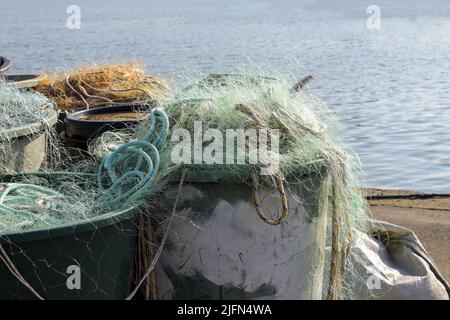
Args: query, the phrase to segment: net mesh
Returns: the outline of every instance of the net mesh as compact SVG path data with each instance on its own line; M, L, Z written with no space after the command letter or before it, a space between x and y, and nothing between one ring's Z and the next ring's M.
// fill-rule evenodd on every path
M20 92L15 86L0 79L0 111L2 116L2 120L0 123L0 132L5 134L7 130L31 125L37 122L43 121L50 111L53 111L54 106L52 102L42 95L32 91L28 91Z
M151 231L158 225L168 229L169 217L157 217L155 195L164 191L171 182L178 181L185 171L192 180L199 176L212 181L246 183L256 188L260 184L273 189L280 197L280 206L283 207L283 193L295 185L302 184L305 174L313 174L320 177L330 176L330 194L328 242L331 247L330 263L326 265L325 296L332 299L351 297L353 281L351 263L347 258L352 243L352 228L364 231L367 218L367 206L358 186L359 167L357 158L337 137L338 124L327 108L313 97L303 94L301 90L310 77L293 85L281 76L263 75L260 70L257 74L213 74L182 89L159 109L148 103L148 119L136 127L106 132L92 142L83 157L74 157L74 151L64 147L50 125L45 128L47 149L45 162L41 169L41 175L29 174L6 177L0 187L0 235L50 228L82 222L113 211L118 211L139 205L148 214L136 221L139 235L137 246L135 283L142 275L146 280L143 290L146 297L154 296L152 275L145 273L152 264L154 254L161 246L161 240L156 244ZM201 122L203 131L214 129L226 136L226 130L250 130L247 141L256 138L250 129L277 129L279 133L279 153L269 153L266 163L250 163L248 152L244 163L178 163L173 161L174 149L179 141L164 140L179 128L195 137L196 122ZM71 76L53 78L37 89L56 101L60 109L70 105L82 108L81 101L91 107L113 100L110 95L123 99L116 86L105 85L95 93L86 93L92 86L86 79L73 82ZM0 83L0 106L10 114L2 131L43 120L35 110L53 107L50 101L37 93L21 91ZM260 210L259 216L278 225L276 213ZM275 161L279 163L279 169L260 176L259 171ZM222 159L237 157L239 147L224 152ZM125 90L141 89L139 80L133 80ZM12 139L1 140L2 151L11 148ZM203 148L216 143L215 138L200 141ZM134 72L133 66L123 66L122 72ZM82 73L97 76L96 72L83 69ZM12 174L11 170L2 169L2 174ZM240 148L249 149L248 143L244 143ZM123 77L113 73L114 80ZM254 199L256 208L261 199ZM47 267L51 268L51 263L47 261ZM38 263L31 259L30 264ZM105 99L97 98L102 94Z

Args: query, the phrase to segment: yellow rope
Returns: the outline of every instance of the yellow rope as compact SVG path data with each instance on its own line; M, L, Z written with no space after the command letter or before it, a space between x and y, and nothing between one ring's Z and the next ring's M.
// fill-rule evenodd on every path
M288 202L287 197L284 190L283 181L278 177L274 177L275 182L277 190L279 194L282 206L282 212L279 218L275 219L269 219L261 207L261 202L259 197L258 188L258 180L257 175L253 173L252 176L253 187L254 189L253 195L253 199L256 211L259 217L265 222L271 225L277 225L284 221L288 214Z
M258 180L256 174L251 174L254 190L253 195L253 199L256 211L260 218L265 222L272 225L277 225L281 223L287 217L288 213L288 201L284 189L283 181L280 177L273 176L278 193L279 193L282 206L282 212L281 216L277 220L269 219L261 207L261 203L258 192ZM258 128L264 127L264 122L260 116L250 107L242 104L236 104L235 109L243 113L248 116L256 123L255 127ZM284 128L289 129L287 126ZM248 147L247 142L246 145Z
M331 258L329 280L327 296L327 300L335 300L339 299L339 291L340 270L338 265L339 263L340 250L339 247L339 231L340 227L339 222L339 211L336 204L336 192L335 183L333 180L332 189L332 233L331 238L332 242L331 247Z

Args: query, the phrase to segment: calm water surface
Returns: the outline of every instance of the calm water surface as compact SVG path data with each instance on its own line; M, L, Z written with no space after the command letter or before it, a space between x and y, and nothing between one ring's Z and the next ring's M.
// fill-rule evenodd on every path
M94 62L98 63L140 58L151 73L173 76L193 69L205 72L217 72L247 61L257 64L267 62L283 72L291 71L293 64L300 77L307 73L315 74L316 80L306 89L326 103L343 123L345 139L359 155L367 173L364 183L370 187L407 188L433 192L450 192L450 1L374 1L357 0L333 1L269 0L264 1L230 0L107 1L53 0L46 1L0 0L0 54L13 59L15 72L50 71L61 66L71 67ZM81 30L66 29L67 6L76 3L81 9ZM381 8L381 30L369 30L366 25L367 17L366 8L374 3Z

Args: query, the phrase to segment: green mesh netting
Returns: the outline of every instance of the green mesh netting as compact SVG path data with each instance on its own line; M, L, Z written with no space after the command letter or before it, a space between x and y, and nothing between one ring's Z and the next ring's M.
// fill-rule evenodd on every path
M43 178L36 175L24 175L9 177L0 186L0 235L25 230L54 227L72 222L82 221L111 211L137 205L152 206L152 195L164 190L168 183L177 179L185 169L192 180L249 182L251 177L257 175L260 183L273 187L274 181L280 181L286 190L292 184L301 183L305 174L331 175L332 204L329 237L332 248L330 270L330 297L341 296L341 291L349 286L333 284L338 274L352 267L339 260L349 247L353 227L364 231L366 216L366 205L358 186L358 169L357 160L337 137L335 120L325 106L312 97L298 92L299 85L292 87L286 80L258 75L225 74L221 75L212 75L184 88L174 98L161 108L149 112L149 121L145 121L138 127L121 131L107 132L91 143L87 157L73 161L72 156L59 142L53 132L48 133L48 144L52 146L41 172L51 172L54 179ZM40 121L38 109L48 107L52 104L41 96L31 92L23 92L0 83L0 107L5 109L9 117L1 131ZM189 136L195 138L195 127L199 122L203 131L216 130L208 139L201 138L200 150L208 149L216 163L196 163L194 146L190 155L183 154L184 164L173 160L179 155L179 139L170 139L173 133L181 129ZM240 148L248 151L250 142L256 141L258 150L260 141L255 130L277 129L279 139L277 152L268 152L263 162L251 163L251 156L246 152L242 163L236 162ZM219 134L226 137L227 130L241 130L248 135L231 150L226 149L219 156L216 149L210 146L221 144L216 140ZM11 143L11 139L1 140L1 146L5 151ZM267 174L259 175L263 168L270 168ZM270 145L273 134L268 134L267 139ZM333 269L343 269L333 275ZM239 134L232 139L238 141ZM274 170L271 165L277 163Z

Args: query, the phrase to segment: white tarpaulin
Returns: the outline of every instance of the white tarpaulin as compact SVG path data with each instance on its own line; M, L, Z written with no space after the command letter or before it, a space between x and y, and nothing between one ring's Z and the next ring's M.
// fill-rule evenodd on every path
M356 273L359 279L355 295L355 299L449 299L450 287L439 271L415 234L406 228L380 221L370 221L370 236L360 233L356 236L355 245L352 249L352 258Z

